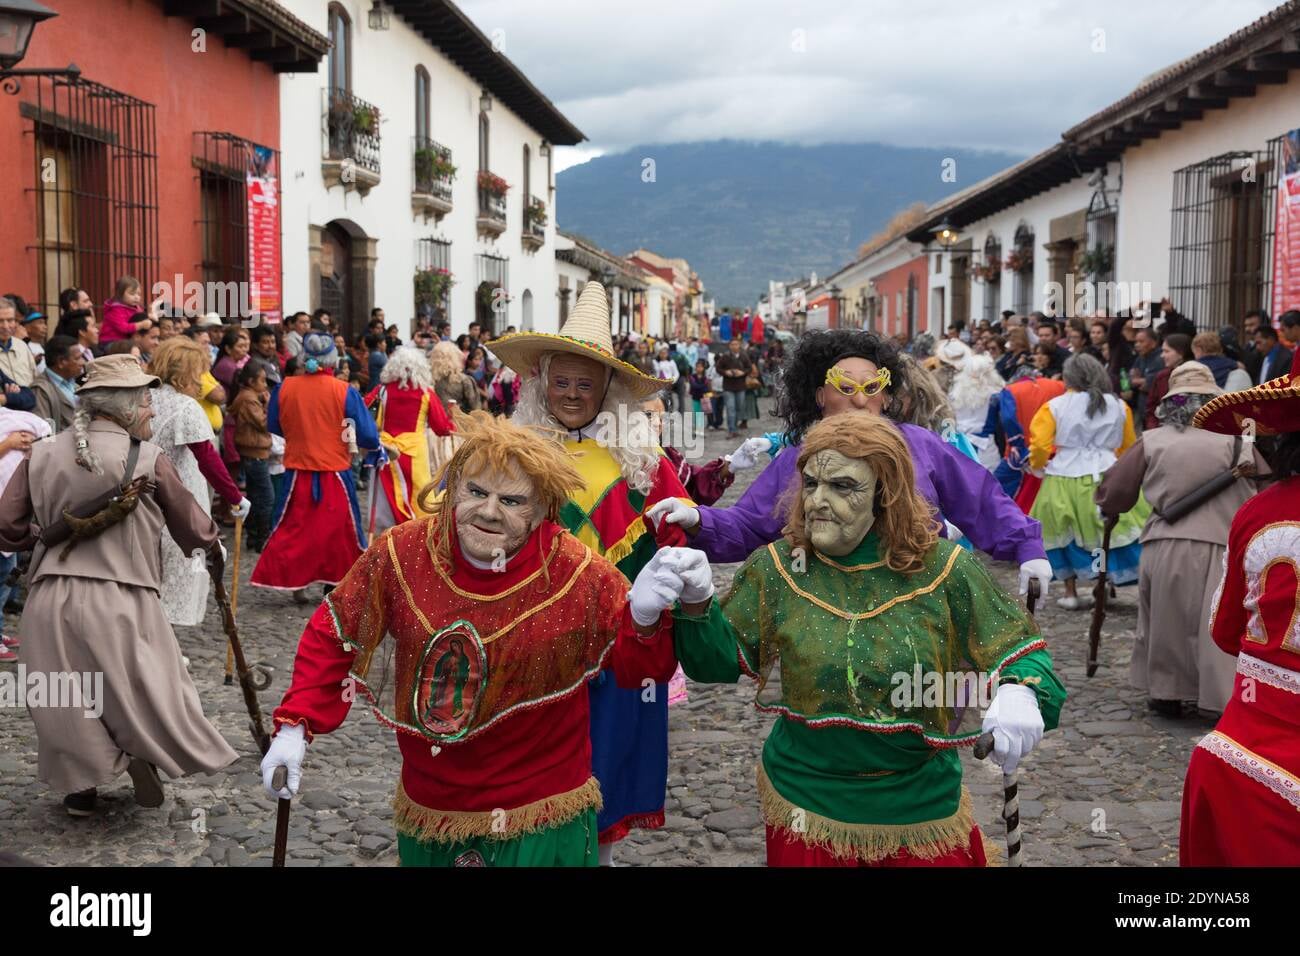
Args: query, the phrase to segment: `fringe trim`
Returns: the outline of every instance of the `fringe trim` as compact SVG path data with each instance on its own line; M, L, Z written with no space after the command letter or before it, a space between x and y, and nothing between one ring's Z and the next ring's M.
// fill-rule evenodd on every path
M757 769L757 780L762 814L766 823L809 846L819 847L839 858L855 858L870 863L884 859L905 848L913 855L922 859L934 859L968 846L974 824L970 794L962 787L959 806L955 813L944 819L899 825L846 823L822 816L795 805L777 793L760 763ZM790 823L797 818L802 827L796 830Z
M400 781L393 802L397 833L419 840L445 844L453 844L480 837L498 840L506 840L556 827L569 822L589 809L601 809L602 801L598 781L593 777L578 788L508 810L500 808L489 811L457 811L432 809L417 803L407 795Z

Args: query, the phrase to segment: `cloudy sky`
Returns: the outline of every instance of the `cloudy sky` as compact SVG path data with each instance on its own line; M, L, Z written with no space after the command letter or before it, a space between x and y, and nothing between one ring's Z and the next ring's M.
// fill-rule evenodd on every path
M878 141L902 145L957 146L1033 153L1056 139L1062 131L1130 91L1143 77L1217 42L1277 6L1265 0L949 0L460 0L461 7L589 138L582 148L556 151L561 167L639 144L733 138L805 143Z

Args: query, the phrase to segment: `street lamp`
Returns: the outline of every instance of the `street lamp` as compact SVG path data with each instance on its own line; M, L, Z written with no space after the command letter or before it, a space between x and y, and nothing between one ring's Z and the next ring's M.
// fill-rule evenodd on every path
M20 77L64 77L73 82L80 78L81 72L73 63L63 70L33 69L15 69L16 65L24 59L36 24L58 14L34 0L0 0L0 90L9 95L17 95L21 90Z
M952 226L946 215L934 229L933 232L935 240L942 248L947 249L955 244L958 236L956 228Z
M3 0L0 4L0 70L9 71L25 57L35 25L39 22L57 15L54 11L32 0Z
M545 140L543 140L539 148L539 156L543 158L548 158L551 154L551 146L549 142Z
M485 90L481 92L480 101L480 112L489 112L492 108L492 96Z
M385 31L390 29L391 16L390 11L386 8L381 0L375 0L368 14L368 24L370 29L376 31Z

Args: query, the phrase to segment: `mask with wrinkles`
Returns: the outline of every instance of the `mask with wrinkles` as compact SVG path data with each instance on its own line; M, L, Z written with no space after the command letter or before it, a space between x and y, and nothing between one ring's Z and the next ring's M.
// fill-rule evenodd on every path
M457 535L461 548L468 557L483 563L507 560L520 550L530 535L540 524L543 516L538 506L532 481L515 473L485 471L463 476L456 490L454 502Z
M826 450L813 455L803 466L801 494L806 536L817 551L830 557L841 557L849 554L858 546L874 524L873 503L878 479L866 461L847 457L838 451Z

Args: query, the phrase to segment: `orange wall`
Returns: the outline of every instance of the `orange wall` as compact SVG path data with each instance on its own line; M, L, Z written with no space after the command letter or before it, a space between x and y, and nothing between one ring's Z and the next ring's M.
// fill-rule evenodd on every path
M887 335L906 333L906 313L908 278L914 275L917 292L914 332L928 331L927 311L929 294L927 282L927 256L921 255L902 265L872 277L879 295L888 299L889 322L877 331ZM897 309L897 295L902 292L903 308L901 312Z
M206 36L206 53L192 51L194 23L185 17L164 17L161 0L42 0L60 15L37 25L27 55L18 68L61 68L75 62L85 78L154 104L156 126L159 258L159 274L141 279L172 282L175 274L201 281L200 193L192 160L194 130L234 133L263 146L279 149L279 77L268 65L250 60L244 51L226 48L219 36ZM16 98L0 94L0 140L8 144L0 164L0 209L5 209L4 228L0 230L0 289L37 298L37 256L30 248L36 240L35 167L29 122L19 116L19 103L36 97L32 79ZM97 304L111 296L113 289L88 289Z

